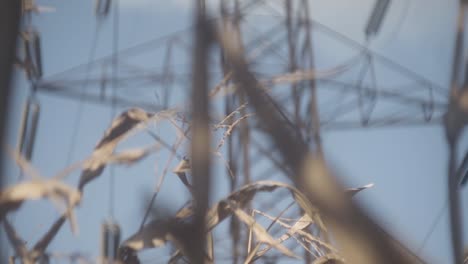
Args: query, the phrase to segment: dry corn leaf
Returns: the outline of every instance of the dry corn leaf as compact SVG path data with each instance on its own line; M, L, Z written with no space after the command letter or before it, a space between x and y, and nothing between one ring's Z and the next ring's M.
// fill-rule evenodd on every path
M169 220L163 219L154 220L147 224L139 231L123 242L122 243L122 247L137 251L148 248L153 248L163 246L169 239L174 237L170 233L170 223L184 223L192 219L193 213L193 207L192 203L188 203L188 204L180 209L176 214L174 218Z
M186 187L191 191L193 190L193 188L189 181L187 177L187 173L189 173L191 169L190 159L183 158L176 167L173 171L179 178Z
M9 150L10 154L25 173L30 176L33 180L28 182L23 182L8 188L0 192L0 221L2 220L8 211L16 209L26 200L35 200L43 198L48 198L56 205L61 208L64 203L67 208L63 215L64 218L68 217L73 231L76 233L77 227L76 218L73 211L73 207L79 203L81 199L81 192L59 181L59 177L54 177L43 181L38 171L26 160L18 153L11 150ZM44 242L46 247L49 242ZM52 238L56 234L51 234ZM58 229L54 232L57 233Z
M318 258L314 260L312 264L344 264L345 262L343 258L338 255L330 253L330 254L325 255Z
M86 161L80 179L79 188L82 192L84 186L90 181L99 176L103 171L106 165L113 153L118 143L127 137L132 130L139 125L148 121L154 114L149 113L139 108L133 108L124 112L113 121L110 128L105 133L104 137L99 142L92 153L91 158Z
M215 227L222 221L233 214L246 224L252 228L259 241L277 249L284 254L288 256L294 257L294 254L281 244L285 239L276 240L268 234L264 228L255 222L255 220L240 209L252 200L258 192L271 192L279 188L288 189L296 201L304 210L308 207L308 211L314 210L310 205L303 200L302 194L294 187L281 182L271 181L259 181L244 186L231 194L211 207L206 216L206 221L207 233ZM134 251L139 251L145 249L159 247L164 245L169 241L177 245L183 254L184 250L180 247L183 243L178 243L177 237L172 230L178 224L187 224L193 220L193 205L190 203L178 211L173 219L167 220L155 220L144 226L140 231L133 235L122 243L121 248ZM300 220L287 232L292 234L303 229L313 221L307 213L300 219L306 219L303 221ZM173 172L179 172L186 171L189 167L188 163L182 161ZM350 189L347 192L351 195L370 187L370 184L360 188ZM314 212L314 218L320 221L318 213Z
M233 202L240 208L252 200L258 192L271 192L279 188L284 188L289 190L297 202L302 195L297 189L285 183L273 181L259 181L244 186L240 189L232 193L226 198L215 204L207 213L206 221L207 231L210 231L222 221L234 213L232 208L228 205ZM167 221L159 220L149 223L141 230L122 243L122 247L128 247L136 251L148 248L158 247L164 245L168 240L170 233ZM193 215L193 209L191 203L178 212L172 221L179 222L187 222L191 220ZM182 162L177 168L181 171L187 168ZM301 201L302 205L304 210L306 209L305 203ZM356 193L355 189L350 189L350 192ZM242 214L238 212L236 214ZM303 216L309 218L309 216ZM364 189L364 187L359 189Z
M295 234L298 230L302 230L309 226L311 223L312 225L312 221L310 218L307 214L304 214L288 231L287 233L280 237L279 241L284 241Z
M210 230L227 217L231 215L231 211L228 205L229 201L234 201L240 207L242 207L253 199L254 196L259 192L271 192L279 188L285 188L291 191L297 203L302 194L295 188L287 184L279 182L273 181L258 181L253 183L246 185L236 191L231 193L228 197L222 200L217 203L208 211L207 216L207 229ZM304 202L298 206L305 206Z
M126 150L113 155L108 158L109 162L121 164L130 165L141 160L147 156L154 151L158 150L160 148L157 146L151 146L147 148L142 148Z
M304 191L307 198L301 199L306 205L308 200L314 203L322 212L327 219L327 224L333 228L334 236L342 248L343 255L351 262L356 263L413 263L412 257L407 256L412 255L411 251L405 248L401 250L395 248L390 240L379 230L379 226L367 216L363 209L357 206L341 193L341 186L327 168L322 158L313 156L301 138L296 136L295 131L288 126L281 112L276 106L275 102L264 93L256 77L249 69L248 63L244 56L242 46L239 40L233 38L235 32L221 31L218 38L221 46L232 66L234 80L238 82L239 86L246 95L250 104L254 107L260 121L260 125L264 127L279 150L283 159L292 171L291 178L297 187ZM309 211L305 210L309 215Z
M170 239L169 222L168 220L154 220L149 223L143 227L143 229L132 236L122 243L122 246L129 248L135 251L138 251L149 248L154 248L162 246Z
M264 243L269 245L275 248L285 255L294 258L298 258L296 255L283 245L277 241L259 224L254 219L239 208L237 206L234 202L229 203L229 207L233 210L233 214L242 222L248 226L253 232L256 236L256 238L260 243Z
M313 222L307 214L304 214L293 226L289 228L288 232L280 237L276 241L281 244L292 236L297 232L302 230L312 224ZM252 254L246 259L245 263L252 263L265 254L271 249L271 246L267 246L267 247L263 249L258 251L256 254ZM278 219L271 219L276 221L281 224L283 223Z
M288 230L287 234L285 234L279 239L283 241L295 234L298 230L302 230L309 226L313 221L312 220L306 213ZM356 188L352 188L346 189L346 194L353 196L359 192L366 189L370 188L374 185L372 183L362 187Z
M303 232L300 232L313 223L312 219L306 214L303 215L303 216L299 218L293 226L289 228L288 232L282 235L277 241L281 243L287 240L294 235L299 232L303 234ZM346 190L346 193L351 196L353 196L359 192L373 186L373 184L369 184L362 187L356 188L350 188ZM256 258L254 260L263 255L271 249L271 247L268 247L261 250L256 254ZM305 239L307 239L311 241L316 241L316 239L310 239L313 237L309 236L306 236ZM282 224L281 221L277 221L281 224Z
M0 192L0 210L2 213L2 218L9 210L13 210L19 207L25 200L36 200L46 198L56 201L63 201L68 207L70 209L80 201L81 195L79 191L61 182L54 180L44 180L36 179L27 182L23 182L10 187Z

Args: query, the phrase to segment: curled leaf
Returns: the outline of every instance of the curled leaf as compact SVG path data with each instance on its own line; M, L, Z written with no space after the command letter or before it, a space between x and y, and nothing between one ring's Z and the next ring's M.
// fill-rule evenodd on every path
M320 221L318 213L295 187L281 182L273 181L258 181L244 186L238 190L233 192L228 196L212 206L206 216L206 231L210 231L225 219L233 214L246 224L254 228L254 233L259 236L259 240L272 246L289 256L294 256L294 254L281 245L282 241L278 241L269 236L265 229L257 224L253 219L240 209L253 200L256 194L260 192L271 192L277 189L286 189L290 191L297 204L307 213L303 217L306 221L299 221L291 231L297 230L300 231L312 222ZM163 246L169 241L177 243L177 236L174 231L174 226L191 222L193 219L193 208L191 203L190 203L177 212L175 217L169 220L155 220L144 226L142 230L133 235L121 244L121 248L127 248L136 251ZM176 168L174 172L186 171L189 167L187 162L182 162ZM350 189L349 192L354 194L356 189ZM364 187L359 189L363 191Z
M0 193L0 210L4 215L8 210L13 210L20 206L25 200L36 200L46 198L54 200L62 200L70 208L75 205L78 204L81 198L81 193L77 190L61 182L54 180L43 180L38 179L25 182L23 182L10 187L1 192Z
M90 159L85 162L82 174L81 175L79 185L79 190L83 190L84 186L89 182L100 175L103 171L118 143L127 137L132 130L139 125L148 121L154 114L149 113L139 108L133 108L124 112L113 121L110 128L105 133L104 137L99 141L92 154Z
M309 234L302 231L303 230L314 222L308 214L303 214L296 222L293 226L289 228L288 232L284 234L277 240L279 244L287 240L293 236L297 233L301 233L302 235L306 235L306 239L313 241L317 240L312 238ZM353 196L359 192L373 186L373 184L369 184L362 187L356 188L351 188L346 190L346 193L351 196ZM262 256L270 250L272 246L270 246L263 249L258 252L253 260L255 260ZM320 244L329 247L326 243L320 241ZM250 263L250 258L246 262ZM277 221L281 224L283 222ZM322 219L318 218L320 221ZM274 219L277 220L279 219Z

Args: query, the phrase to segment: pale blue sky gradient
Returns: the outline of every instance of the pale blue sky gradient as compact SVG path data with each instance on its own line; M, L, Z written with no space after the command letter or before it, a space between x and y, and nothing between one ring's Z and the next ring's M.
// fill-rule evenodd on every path
M337 174L349 186L358 186L373 182L375 187L358 195L357 199L385 226L431 263L451 263L451 253L449 240L447 210L422 251L422 242L438 212L443 208L446 200L446 174L447 150L442 127L438 125L431 126L331 131L323 134L326 155ZM392 59L433 82L445 87L449 85L457 6L457 0L404 0L392 2L380 33L370 45L371 49ZM57 12L34 15L33 23L41 34L45 77L50 76L77 65L87 62L96 23L93 13L93 1L38 1L38 4L57 7ZM187 27L192 20L189 0L166 1L134 0L120 0L120 30L119 47L123 49ZM40 93L41 114L33 163L44 176L52 176L66 166L72 131L79 108L78 102ZM135 232L142 217L142 200L157 182L156 173L161 171L168 154L156 154L151 156L143 162L129 168L119 167L115 169L116 199L115 217L122 226L123 239ZM49 248L53 252L81 251L95 258L99 253L101 222L108 217L108 197L109 169L101 177L87 186L83 202L77 213L80 230L79 236L72 236L69 226L65 226ZM364 28L374 0L310 0L312 18L359 42L364 43ZM76 145L71 161L78 161L90 154L110 122L110 107L84 104ZM33 244L59 214L48 202L27 202L12 218L21 235ZM10 108L10 123L7 143L15 147L21 110L29 88L22 72L18 71ZM157 200L158 205L166 203L177 209L189 196L177 178L170 173ZM351 50L326 47L320 38L315 40L320 48L320 67L330 67L352 54ZM112 49L112 15L101 25L96 58L110 54ZM122 146L147 146L152 139L143 134L131 139ZM226 197L228 184L225 178L218 177L214 197ZM17 180L18 170L10 159L6 170L10 185ZM181 87L175 94L174 103L186 101L189 87ZM174 137L167 123L156 128L171 142ZM468 214L467 191L463 188L461 195L465 218ZM468 135L464 134L460 147L461 152L468 148ZM155 56L146 58L155 61L153 65L161 65L162 58ZM75 173L66 180L75 185L79 173ZM224 175L218 165L214 172ZM191 70L186 66L185 72Z

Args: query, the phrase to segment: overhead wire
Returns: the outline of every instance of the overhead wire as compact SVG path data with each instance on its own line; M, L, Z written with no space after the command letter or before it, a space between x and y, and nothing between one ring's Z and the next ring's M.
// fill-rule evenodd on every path
M84 112L84 106L85 90L87 89L89 82L92 63L96 52L99 34L102 22L98 21L92 40L85 71L85 78L83 83L80 88L82 91L79 96L78 107L74 122L72 132L70 144L66 159L66 166L69 165L73 157L74 152L76 147L79 128L81 123L82 115L83 110Z
M192 24L191 26L154 38L148 41L145 41L115 52L113 50L110 55L106 55L93 61L92 64L101 63L112 59L115 53L118 52L120 57L125 56L129 56L138 54L143 52L148 49L153 49L159 47L159 45L163 45L166 40L179 36L184 35L194 29L194 27ZM42 79L52 79L74 71L79 69L87 65L87 63L83 63L64 70L51 75ZM242 11L247 9L253 6L260 1L250 1L240 8ZM211 21L215 21L220 19L220 17L215 17L211 18L207 18Z
M434 89L446 98L446 90L443 85L441 85L429 80L425 77L418 74L412 71L406 67L390 59L383 55L379 54L374 51L367 48L367 52L371 53L373 57L375 57L380 60L385 64L404 74L420 80L425 83L431 84L432 88L438 88ZM348 44L355 48L362 49L366 46L340 32L337 31L314 19L310 19L310 22L314 24L315 28L321 30L336 39ZM284 16L278 13L276 14L271 14L271 16L280 17Z
M429 228L421 243L421 244L416 252L418 256L425 247L441 220L446 210L448 209L449 203L448 199L446 198L443 206L436 215ZM460 188L462 187L464 183L464 179L459 176L462 176L462 170L458 170L457 172ZM465 160L468 157L468 156L465 156Z
M116 98L117 82L118 70L119 70L118 66L119 46L118 48L119 40L119 18L120 14L119 9L119 0L114 0L113 25L113 33L112 48L113 52L112 63L112 94L111 111L111 115L110 119L111 123L116 113ZM109 216L114 219L115 194L115 175L114 166L110 166L109 201Z
M403 25L408 15L412 1L413 0L405 0L404 3L403 10L402 10L398 19L397 25L394 28L388 35L388 42L395 40Z
M350 42L348 41L355 42L355 41L352 40L345 36L341 36L341 34L340 33L333 30L334 29L327 28L327 30L332 31L335 35L337 34L339 35L334 37L340 37L340 36L345 39L342 41ZM313 24L321 26L324 27L326 26L322 25L316 21L314 21L312 20ZM364 48L366 52L371 53L372 51L368 49L367 44ZM439 88L438 85L431 85L431 89L434 88ZM397 68L401 70L400 68L404 66L397 64L395 65L399 66ZM360 46L362 49L362 47L363 46L356 42L354 44ZM423 79L423 81L429 83L427 84L431 83ZM413 72L409 72L408 74L414 74ZM439 89L435 89L439 91L441 90ZM126 52L125 50L121 52ZM353 43L351 43L352 45L353 45ZM406 0L408 1L410 0ZM126 50L128 50L127 48ZM445 92L444 93L445 95Z
M430 226L419 247L416 251L416 254L419 255L421 254L422 250L425 250L424 249L441 220L448 207L448 199L445 199L444 205L443 206L438 212L435 216L434 220L432 221Z

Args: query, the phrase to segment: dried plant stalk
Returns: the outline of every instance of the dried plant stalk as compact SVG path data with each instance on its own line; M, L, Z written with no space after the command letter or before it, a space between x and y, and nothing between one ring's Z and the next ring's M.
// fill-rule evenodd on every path
M307 196L307 200L314 204L326 216L328 224L333 227L334 234L343 250L343 254L351 263L414 263L411 258L396 248L380 230L376 224L357 206L353 203L340 191L341 187L334 179L322 160L310 154L306 144L294 136L295 132L287 126L274 105L264 94L259 83L250 71L241 51L239 43L231 36L232 32L224 32L219 35L220 43L233 67L234 78L245 93L271 138L282 154L283 158L294 173L291 178L295 183Z

